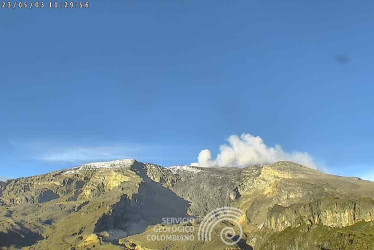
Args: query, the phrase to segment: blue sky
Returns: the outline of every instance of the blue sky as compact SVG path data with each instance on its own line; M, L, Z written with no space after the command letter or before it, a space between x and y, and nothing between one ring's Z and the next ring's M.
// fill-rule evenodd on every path
M250 134L260 136L270 148L279 143L286 152L308 152L317 164L338 175L374 176L373 56L374 52L374 2L370 1L280 1L137 1L130 0L111 1L91 1L90 10L0 10L0 175L12 177L27 176L73 166L86 162L130 157L163 165L186 164L196 161L200 151L208 147L215 156L230 135Z

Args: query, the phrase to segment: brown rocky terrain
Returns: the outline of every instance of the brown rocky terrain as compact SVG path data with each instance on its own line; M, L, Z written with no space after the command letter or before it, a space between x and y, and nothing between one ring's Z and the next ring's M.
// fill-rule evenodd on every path
M186 166L179 166L166 168L153 164L147 164L131 160L121 160L109 162L88 164L71 169L62 170L43 175L9 180L0 183L0 248L49 249L124 249L222 249L226 247L218 237L220 224L211 242L190 241L186 242L157 242L147 240L147 235L153 232L155 227L162 225L164 217L189 217L197 219L193 225L197 228L202 218L210 211L218 207L231 206L241 209L245 214L239 219L244 233L242 240L235 247L239 249L319 249L374 249L374 183L356 178L341 177L325 174L313 169L290 162L278 162L270 165L252 166L245 168L205 168Z

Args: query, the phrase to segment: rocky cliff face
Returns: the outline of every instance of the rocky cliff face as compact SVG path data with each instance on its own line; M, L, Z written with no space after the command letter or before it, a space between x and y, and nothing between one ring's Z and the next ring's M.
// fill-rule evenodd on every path
M251 166L242 169L234 168L204 168L185 166L178 166L166 168L153 164L145 164L130 159L110 162L88 164L71 169L58 171L43 175L0 182L0 247L6 248L27 246L31 249L47 249L54 248L73 249L98 248L102 249L143 248L156 249L163 248L179 249L178 244L148 242L144 237L155 226L162 223L163 217L193 217L199 219L215 208L226 206L236 206L246 213L240 220L245 236L243 245L250 246L260 249L340 249L341 246L360 247L374 247L368 234L362 235L365 227L366 232L374 231L374 183L354 178L349 178L327 175L312 169L290 162L280 162L264 166ZM200 248L211 249L220 247L218 237L215 242L209 243L190 242L183 247L187 249ZM347 239L343 242L337 239L343 235ZM351 239L354 234L361 240Z
M331 227L343 227L350 226L360 221L373 221L374 201L370 199L356 199L358 200L343 199L331 197L318 200L304 204L294 204L287 207L276 205L270 209L264 227L278 231L282 231L288 227L295 227L303 225L323 225Z
M218 207L228 206L232 201L239 198L240 194L238 190L245 177L241 174L243 170L235 168L227 169L202 168L186 166L179 166L168 168L147 164L145 167L147 176L153 180L160 183L174 192L181 197L191 202L190 213L196 215L202 215Z

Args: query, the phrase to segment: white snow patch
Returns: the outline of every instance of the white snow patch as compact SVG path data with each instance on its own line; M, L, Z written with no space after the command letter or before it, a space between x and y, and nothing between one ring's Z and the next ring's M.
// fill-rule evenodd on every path
M119 160L104 162L99 162L89 163L76 167L73 168L64 172L63 174L73 174L81 170L88 170L93 169L91 170L98 169L104 169L102 168L109 169L128 168L134 164L136 160L134 159L123 159Z
M195 173L197 173L203 171L199 169L192 166L184 165L179 165L177 166L172 166L167 168L170 170L171 170L171 172L175 174L179 171L185 171Z
M74 174L78 171L76 170L80 170L78 168L74 168L70 170L68 170L62 173L63 174Z

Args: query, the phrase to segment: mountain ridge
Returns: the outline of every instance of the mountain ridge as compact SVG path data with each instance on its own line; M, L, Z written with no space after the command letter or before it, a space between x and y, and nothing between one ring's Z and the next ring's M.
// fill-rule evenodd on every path
M374 247L361 228L373 230L374 212L374 183L355 178L330 175L292 162L278 162L271 164L249 166L245 168L209 168L193 166L181 166L163 167L156 164L139 162L134 159L124 159L114 161L90 163L41 175L19 178L0 183L0 247L9 248L13 246L31 249L46 249L50 247L62 247L68 249L100 248L119 249L125 247L131 249L180 249L179 242L148 242L145 235L152 233L152 228L162 223L162 217L190 217L201 218L214 209L227 206L237 207L245 213L240 222L244 232L243 244L258 249L283 249L288 232L302 236L304 240L293 238L293 242L288 242L290 248L329 249L340 244L349 246L351 229L362 240L352 244ZM218 238L209 243L195 242L188 242L190 248L213 249L224 247ZM341 230L347 230L347 243L340 243L337 238L328 238L325 232L338 234ZM315 237L321 241L317 245Z
M325 173L324 171L306 166L290 161L278 161L273 163L265 164L259 164L249 165L245 167L221 167L217 166L205 167L201 167L197 165L190 164L190 165L184 164L186 165L178 165L164 166L156 164L137 161L135 158L123 158L119 159L107 161L103 161L89 162L68 168L64 168L59 170L55 170L50 172L37 174L38 175L24 176L15 178L13 179L27 178L37 176L41 176L46 175L52 173L63 171L71 171L84 168L110 168L123 167L127 165L129 166L135 162L139 162L143 164L147 164L154 165L164 168L169 169L189 169L187 168L194 169L200 169L198 170L207 169L245 169L249 168L253 166L267 166L272 165L276 166L278 164L282 163L289 164L288 167L294 167L296 166L301 169L307 169L313 171L315 173L319 173L328 175L333 176L345 178L352 178L365 181L374 182L374 181L367 179L363 179L359 177L355 176L343 176L329 173ZM11 179L0 175L0 181L5 181Z

